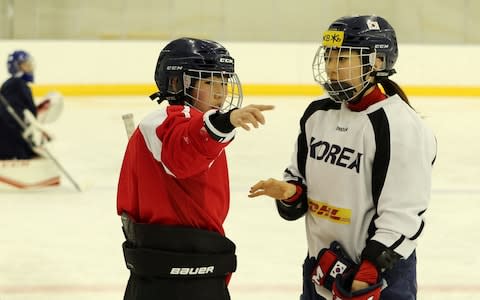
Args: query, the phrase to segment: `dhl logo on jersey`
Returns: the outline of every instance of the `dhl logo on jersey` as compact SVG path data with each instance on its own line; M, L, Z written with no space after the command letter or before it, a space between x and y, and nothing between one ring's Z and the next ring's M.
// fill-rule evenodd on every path
M344 32L342 31L325 31L323 35L323 40L322 45L329 48L332 47L341 47L343 43L344 36Z
M310 198L308 199L309 209L310 213L315 217L323 218L336 223L345 224L351 224L351 209L336 207L324 202L316 201Z

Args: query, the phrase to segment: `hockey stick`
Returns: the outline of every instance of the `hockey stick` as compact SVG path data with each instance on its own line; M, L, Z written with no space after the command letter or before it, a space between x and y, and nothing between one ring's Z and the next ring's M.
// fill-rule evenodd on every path
M133 114L131 113L126 114L122 115L122 117L126 131L128 139L130 139L131 135L132 135L135 129L135 124L133 118Z
M61 173L63 173L67 178L73 185L77 191L81 192L82 190L80 186L66 170L59 162L50 152L45 146L41 146L42 153L44 153L48 159L49 159L54 163ZM13 108L8 102L6 98L0 93L0 101L7 111L19 125L24 131L27 127L24 121L20 118ZM27 143L34 152L35 145L32 142L22 135L22 136Z

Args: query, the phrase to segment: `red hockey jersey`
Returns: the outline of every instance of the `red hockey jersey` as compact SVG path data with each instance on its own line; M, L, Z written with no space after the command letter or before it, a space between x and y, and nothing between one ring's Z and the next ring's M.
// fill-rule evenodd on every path
M214 231L224 235L223 224L229 209L229 181L226 157L224 149L234 137L234 130L221 143L210 136L205 127L212 125L204 120L206 115L188 106L171 105L151 113L142 120L130 139L125 154L120 174L117 195L117 211L119 215L124 211L138 222L185 226Z

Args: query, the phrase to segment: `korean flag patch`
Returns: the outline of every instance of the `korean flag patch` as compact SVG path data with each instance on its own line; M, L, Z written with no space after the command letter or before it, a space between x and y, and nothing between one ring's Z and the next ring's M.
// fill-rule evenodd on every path
M337 275L342 274L343 274L347 267L346 265L339 261L337 261L332 269L331 268L330 275L334 278L336 278Z
M371 20L367 20L367 27L371 30L380 30L380 28L378 22L376 21Z

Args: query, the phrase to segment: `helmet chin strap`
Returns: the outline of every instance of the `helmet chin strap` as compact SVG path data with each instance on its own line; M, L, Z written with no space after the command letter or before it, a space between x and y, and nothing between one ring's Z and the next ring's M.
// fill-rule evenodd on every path
M156 92L152 94L148 97L153 101L157 101L158 104L160 104L164 99L163 100L160 92Z
M324 84L324 88L328 93L335 101L340 102L358 103L369 88L374 86L375 84L369 81L366 86L362 90L361 92L356 95L356 89L350 84L345 82L341 83L337 81L335 81L329 84Z
M367 83L363 88L355 97L350 100L346 101L349 103L354 104L359 103L365 94L367 90L368 90L372 87L373 87L378 83L377 72L374 68L370 66L367 70L364 70L364 75L363 80L367 82ZM369 77L373 79L374 80L368 80Z
M354 97L356 91L354 87L348 83L341 83L337 81L334 81L330 83L329 84L325 83L324 88L328 93L335 101L342 102L348 101L353 97Z
M376 83L368 82L367 84L361 92L352 99L347 102L350 103L354 104L360 102L364 95L367 90L376 85L374 84Z
M347 102L354 104L360 102L364 95L367 90L386 79L391 75L396 73L396 72L393 68L392 70L386 71L379 71L373 70L370 74L370 76L374 78L373 81L368 81L367 85L364 88L356 97Z
M160 104L165 100L166 100L172 105L182 105L186 103L186 102L188 102L183 100L181 95L177 94L176 95L172 95L168 94L168 95L163 94L159 91L152 94L148 97L153 101L155 101L159 104Z
M333 81L331 83L327 83L323 84L325 90L329 93L330 97L334 99L337 102L358 103L362 98L367 90L371 87L375 85L376 79L375 72L371 66L365 66L363 72L363 87L361 91L356 94L357 90L351 84L347 82ZM367 78L371 76L374 78L373 83Z

